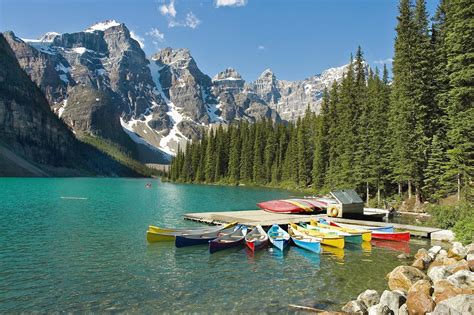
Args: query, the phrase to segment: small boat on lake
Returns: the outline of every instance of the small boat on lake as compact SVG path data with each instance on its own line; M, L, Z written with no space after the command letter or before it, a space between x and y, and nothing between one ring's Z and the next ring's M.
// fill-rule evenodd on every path
M348 228L352 229L363 230L375 231L382 232L392 232L394 231L394 227L390 225L391 226L385 226L381 227L371 226L359 225L340 223L336 223L330 220L329 224L333 226Z
M268 240L269 238L267 234L264 230L261 225L258 225L250 231L245 237L246 246L253 252L264 247L268 245Z
M240 226L232 232L228 234L219 237L209 242L209 250L211 254L217 251L238 246L244 242L245 237L247 233L247 227Z
M310 220L310 225L337 231L350 234L351 235L356 236L353 238L345 237L345 241L349 243L353 243L358 244L362 242L360 241L371 241L372 237L371 235L372 233L371 231L363 230L359 230L334 226L332 226L324 219L320 219L320 221L319 222L315 220ZM360 240L359 238L358 236L360 236Z
M321 243L325 245L331 246L343 249L345 244L344 237L339 235L333 231L321 231L321 229L316 227L313 228L315 229L308 229L302 226L294 224L290 224L293 228L305 234L317 237L322 239Z
M283 200L274 200L262 202L257 204L258 207L264 210L269 212L280 213L306 213L321 212L326 208L326 203L317 200L303 199L287 199Z
M392 231L390 232L378 229L379 230L371 229L372 233L372 239L386 240L388 241L409 242L410 240L410 233L409 231L405 231L397 232L393 231L393 227L391 227ZM362 226L337 223L331 221L331 225L343 227L354 228L359 228L364 226ZM383 227L386 228L388 227Z
M175 242L176 247L180 248L181 247L185 247L195 245L203 244L207 244L211 241L217 238L231 233L235 231L238 227L233 226L228 228L227 228L216 231L199 234L188 234L176 235Z
M152 242L175 241L176 236L201 234L208 233L217 232L224 229L233 227L238 223L236 222L218 226L207 227L189 228L165 228L154 226L149 225L147 232L147 238L148 242Z
M287 247L291 236L278 225L274 224L268 231L267 234L269 238L269 241L277 248L282 251Z
M290 224L288 227L288 232L292 240L295 245L302 248L318 254L321 252L321 239L319 238L302 233L293 228Z

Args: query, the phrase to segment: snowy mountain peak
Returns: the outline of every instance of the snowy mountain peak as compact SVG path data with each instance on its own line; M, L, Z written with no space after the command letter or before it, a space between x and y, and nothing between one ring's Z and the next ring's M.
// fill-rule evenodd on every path
M268 69L265 69L259 77L259 79L264 78L273 77L275 76L273 72L270 68L266 68Z
M85 28L85 32L104 31L112 27L120 26L121 24L115 20L104 20L106 21L99 22L93 25L86 29Z
M241 76L235 69L231 68L227 68L227 69L221 72L220 72L213 77L213 81L224 80L242 80L242 78Z
M60 35L62 35L56 32L47 32L39 38L39 41L44 42L53 42L54 38Z

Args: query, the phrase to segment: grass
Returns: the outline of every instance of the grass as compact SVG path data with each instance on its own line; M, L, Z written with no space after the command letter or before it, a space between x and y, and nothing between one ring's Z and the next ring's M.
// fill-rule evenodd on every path
M474 207L469 203L465 202L454 205L432 205L428 206L428 211L432 216L429 223L443 229L451 229L455 234L457 240L465 244L473 243L474 239Z

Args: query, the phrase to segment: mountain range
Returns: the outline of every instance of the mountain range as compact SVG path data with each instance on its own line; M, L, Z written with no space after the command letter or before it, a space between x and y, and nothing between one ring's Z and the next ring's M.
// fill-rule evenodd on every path
M286 122L294 121L303 115L308 106L313 111L318 112L324 88L341 79L347 66L328 69L320 74L298 81L279 80L271 69L266 69L254 82L246 82L235 69L229 68L211 77L201 71L188 49L164 48L148 58L125 24L109 19L74 33L47 33L35 40L20 38L10 31L3 33L19 64L45 96L52 111L67 124L77 137L88 135L105 139L125 148L132 148L136 158L145 163L162 163L168 161L187 141L198 138L210 127L217 124L228 124L237 120L255 121L263 118Z

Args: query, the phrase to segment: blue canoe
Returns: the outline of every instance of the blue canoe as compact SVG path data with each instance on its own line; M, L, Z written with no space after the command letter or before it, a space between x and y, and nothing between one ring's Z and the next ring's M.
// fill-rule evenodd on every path
M288 231L291 238L294 244L297 246L315 253L320 253L321 251L321 239L313 236L307 235L298 231L294 229L290 226L288 226Z
M214 232L199 234L189 234L177 235L175 240L175 244L177 248L183 247L202 244L207 244L211 241L219 237L232 233L236 229L241 226L236 226L238 227L233 227Z
M288 246L290 238L290 235L285 231L278 225L274 224L267 232L269 239L270 242L277 248L282 251Z

